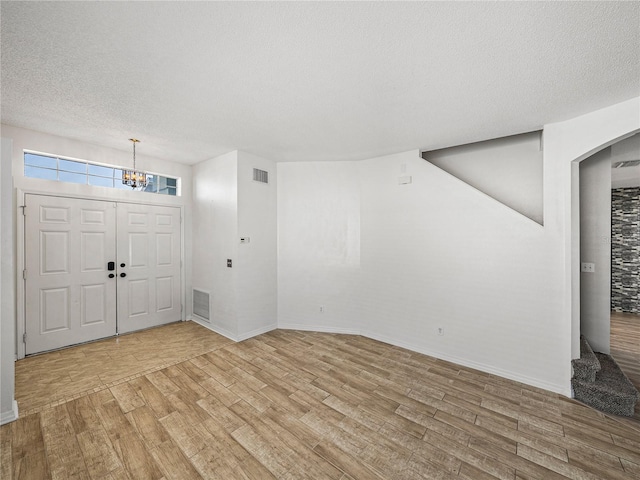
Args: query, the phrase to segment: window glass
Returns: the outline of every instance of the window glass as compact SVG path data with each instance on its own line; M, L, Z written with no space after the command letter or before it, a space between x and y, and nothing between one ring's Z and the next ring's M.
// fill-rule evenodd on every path
M34 167L25 165L25 176L27 177L44 179L51 180L57 180L57 172L56 170Z
M155 193L157 192L157 188L156 181L157 179L155 175L148 174L147 177L147 185L144 189L145 192L150 192Z
M87 173L87 164L69 160L59 159L59 165L58 167L60 171L72 172L83 173Z
M173 178L158 176L158 193L175 196L177 195L177 179Z
M106 177L113 178L114 174L114 168L96 165L88 164L88 173L91 175L101 176Z
M46 168L57 169L57 158L48 157L29 153L25 153L24 157L25 165L37 166Z
M87 184L87 175L83 173L73 173L69 172L59 171L59 178L58 176L59 181L66 182L74 183Z

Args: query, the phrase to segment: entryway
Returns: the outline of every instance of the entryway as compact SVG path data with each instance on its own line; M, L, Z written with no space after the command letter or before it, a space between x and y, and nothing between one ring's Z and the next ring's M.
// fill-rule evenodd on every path
M159 371L199 355L231 345L235 342L204 328L193 321L175 323L54 351L27 357L16 362L16 397L22 417L62 402L98 391L102 391L135 378L163 376Z
M180 208L28 194L25 198L25 354L32 354L173 322L181 319L181 278L180 257L181 253Z

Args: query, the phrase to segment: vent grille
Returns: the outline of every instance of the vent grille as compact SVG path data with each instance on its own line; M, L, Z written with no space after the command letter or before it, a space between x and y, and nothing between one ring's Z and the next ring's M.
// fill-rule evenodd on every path
M269 173L266 171L255 168L253 170L253 180L257 182L268 184L269 182Z
M640 165L640 160L632 160L630 161L623 161L617 162L612 165L612 168L620 168L631 167Z
M193 289L193 314L206 321L210 321L210 293L197 289Z

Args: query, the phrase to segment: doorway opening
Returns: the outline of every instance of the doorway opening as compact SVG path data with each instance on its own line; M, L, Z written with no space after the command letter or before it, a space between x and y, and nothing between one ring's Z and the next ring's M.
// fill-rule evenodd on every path
M25 318L23 341L26 355L38 353L178 321L182 317L181 294L181 225L179 208L31 194L25 194L24 246L25 266L24 272Z

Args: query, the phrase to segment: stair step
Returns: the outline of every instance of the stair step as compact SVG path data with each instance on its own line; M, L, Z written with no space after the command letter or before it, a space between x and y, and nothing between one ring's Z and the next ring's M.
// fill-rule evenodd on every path
M612 357L601 353L594 353L601 368L596 375L595 381L591 382L574 377L572 381L572 385L576 399L601 411L623 416L633 416L635 407L640 395L634 386L625 375Z
M596 374L601 368L599 361L585 337L581 334L580 339L580 358L572 360L573 370L573 378L589 382L594 382L596 378Z

